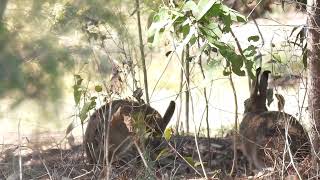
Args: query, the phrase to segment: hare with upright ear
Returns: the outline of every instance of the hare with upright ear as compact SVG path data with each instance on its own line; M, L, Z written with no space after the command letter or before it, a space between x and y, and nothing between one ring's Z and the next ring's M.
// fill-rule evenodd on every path
M281 142L276 142L271 138L279 138L283 145L285 142L285 134L290 135L291 144L290 148L293 153L298 151L303 144L309 142L307 134L299 122L292 116L286 113L278 111L268 111L266 104L268 80L269 71L264 71L261 76L259 82L259 77L261 70L259 67L256 71L256 79L254 82L252 91L249 99L244 102L245 107L243 120L240 125L240 138L241 150L246 157L250 164L250 166L254 165L257 169L261 169L268 165L265 154L264 148L276 149L278 151L283 151L282 147L277 147Z
M132 145L135 138L134 128L139 123L143 123L141 127L144 127L143 132L150 132L154 134L162 134L173 114L175 109L175 103L171 101L163 117L154 109L150 106L146 104L128 100L114 100L106 104L94 112L88 122L87 128L85 133L84 142L87 158L91 164L103 163L105 160L105 152L108 152L109 162L113 156L119 157L125 154L136 153ZM107 150L105 149L105 145L108 126L109 126L109 136L108 140L109 146Z

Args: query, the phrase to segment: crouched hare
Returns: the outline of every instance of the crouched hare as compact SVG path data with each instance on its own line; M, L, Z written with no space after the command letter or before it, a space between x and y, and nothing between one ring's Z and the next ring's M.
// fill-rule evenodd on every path
M298 121L292 116L284 112L278 111L268 111L266 105L268 76L271 71L264 71L261 76L259 82L259 77L261 69L259 67L256 71L256 79L254 82L252 91L249 99L244 102L245 107L243 120L240 125L240 138L241 142L240 145L241 150L246 157L250 164L250 166L254 165L257 169L261 169L265 167L273 164L277 157L282 157L286 147L289 146L292 155L295 160L300 161L304 159L310 152L309 139L307 133Z
M151 133L154 135L161 135L169 122L175 110L175 103L171 101L163 117L154 109L151 106L134 101L128 100L114 100L101 107L93 113L89 120L85 134L84 143L87 157L90 163L102 163L106 159L105 152L108 152L108 156L109 162L113 156L118 158L125 154L127 157L136 152L132 145L136 138L136 130L138 129L144 133ZM106 143L105 139L107 134L108 124L109 126L108 150L105 150ZM135 127L139 126L139 128Z

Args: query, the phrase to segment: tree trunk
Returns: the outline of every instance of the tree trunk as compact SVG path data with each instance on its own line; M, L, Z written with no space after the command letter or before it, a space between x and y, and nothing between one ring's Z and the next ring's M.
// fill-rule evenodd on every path
M2 23L3 18L5 11L8 1L9 0L0 0L0 23Z
M320 137L319 133L320 129L320 46L319 42L320 38L320 27L319 29L320 21L320 0L308 0L308 15L309 13L308 22L308 53L308 92L309 90L308 99L308 106L310 122L312 123L312 130L311 139L313 146L313 167L318 175L319 169L319 158L320 141Z

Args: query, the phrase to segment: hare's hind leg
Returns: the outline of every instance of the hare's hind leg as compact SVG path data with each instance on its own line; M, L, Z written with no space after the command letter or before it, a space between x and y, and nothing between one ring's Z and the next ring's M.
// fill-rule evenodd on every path
M264 164L258 156L259 156L258 153L258 149L259 148L255 147L255 151L252 152L252 159L255 166L258 170L260 170L264 168L265 167Z
M250 170L254 170L254 167L259 170L260 170L265 167L264 166L260 159L259 160L258 154L258 150L257 145L253 144L254 143L251 143L247 144L243 144L241 148L243 153L247 159L249 163L249 168Z
M243 154L246 158L249 164L249 169L252 170L253 170L253 160L252 153L251 151L255 149L247 148L251 146L252 145L248 146L248 144L245 144L245 143L241 145L241 150Z

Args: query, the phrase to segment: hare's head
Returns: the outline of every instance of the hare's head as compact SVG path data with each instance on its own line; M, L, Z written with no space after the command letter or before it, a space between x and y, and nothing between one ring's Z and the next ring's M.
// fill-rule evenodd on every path
M270 71L264 71L261 76L259 82L259 76L261 71L261 67L256 70L256 79L253 84L251 94L249 99L245 100L244 105L245 109L244 111L245 113L250 112L267 111L266 102L267 93L268 79L268 73L269 75Z

